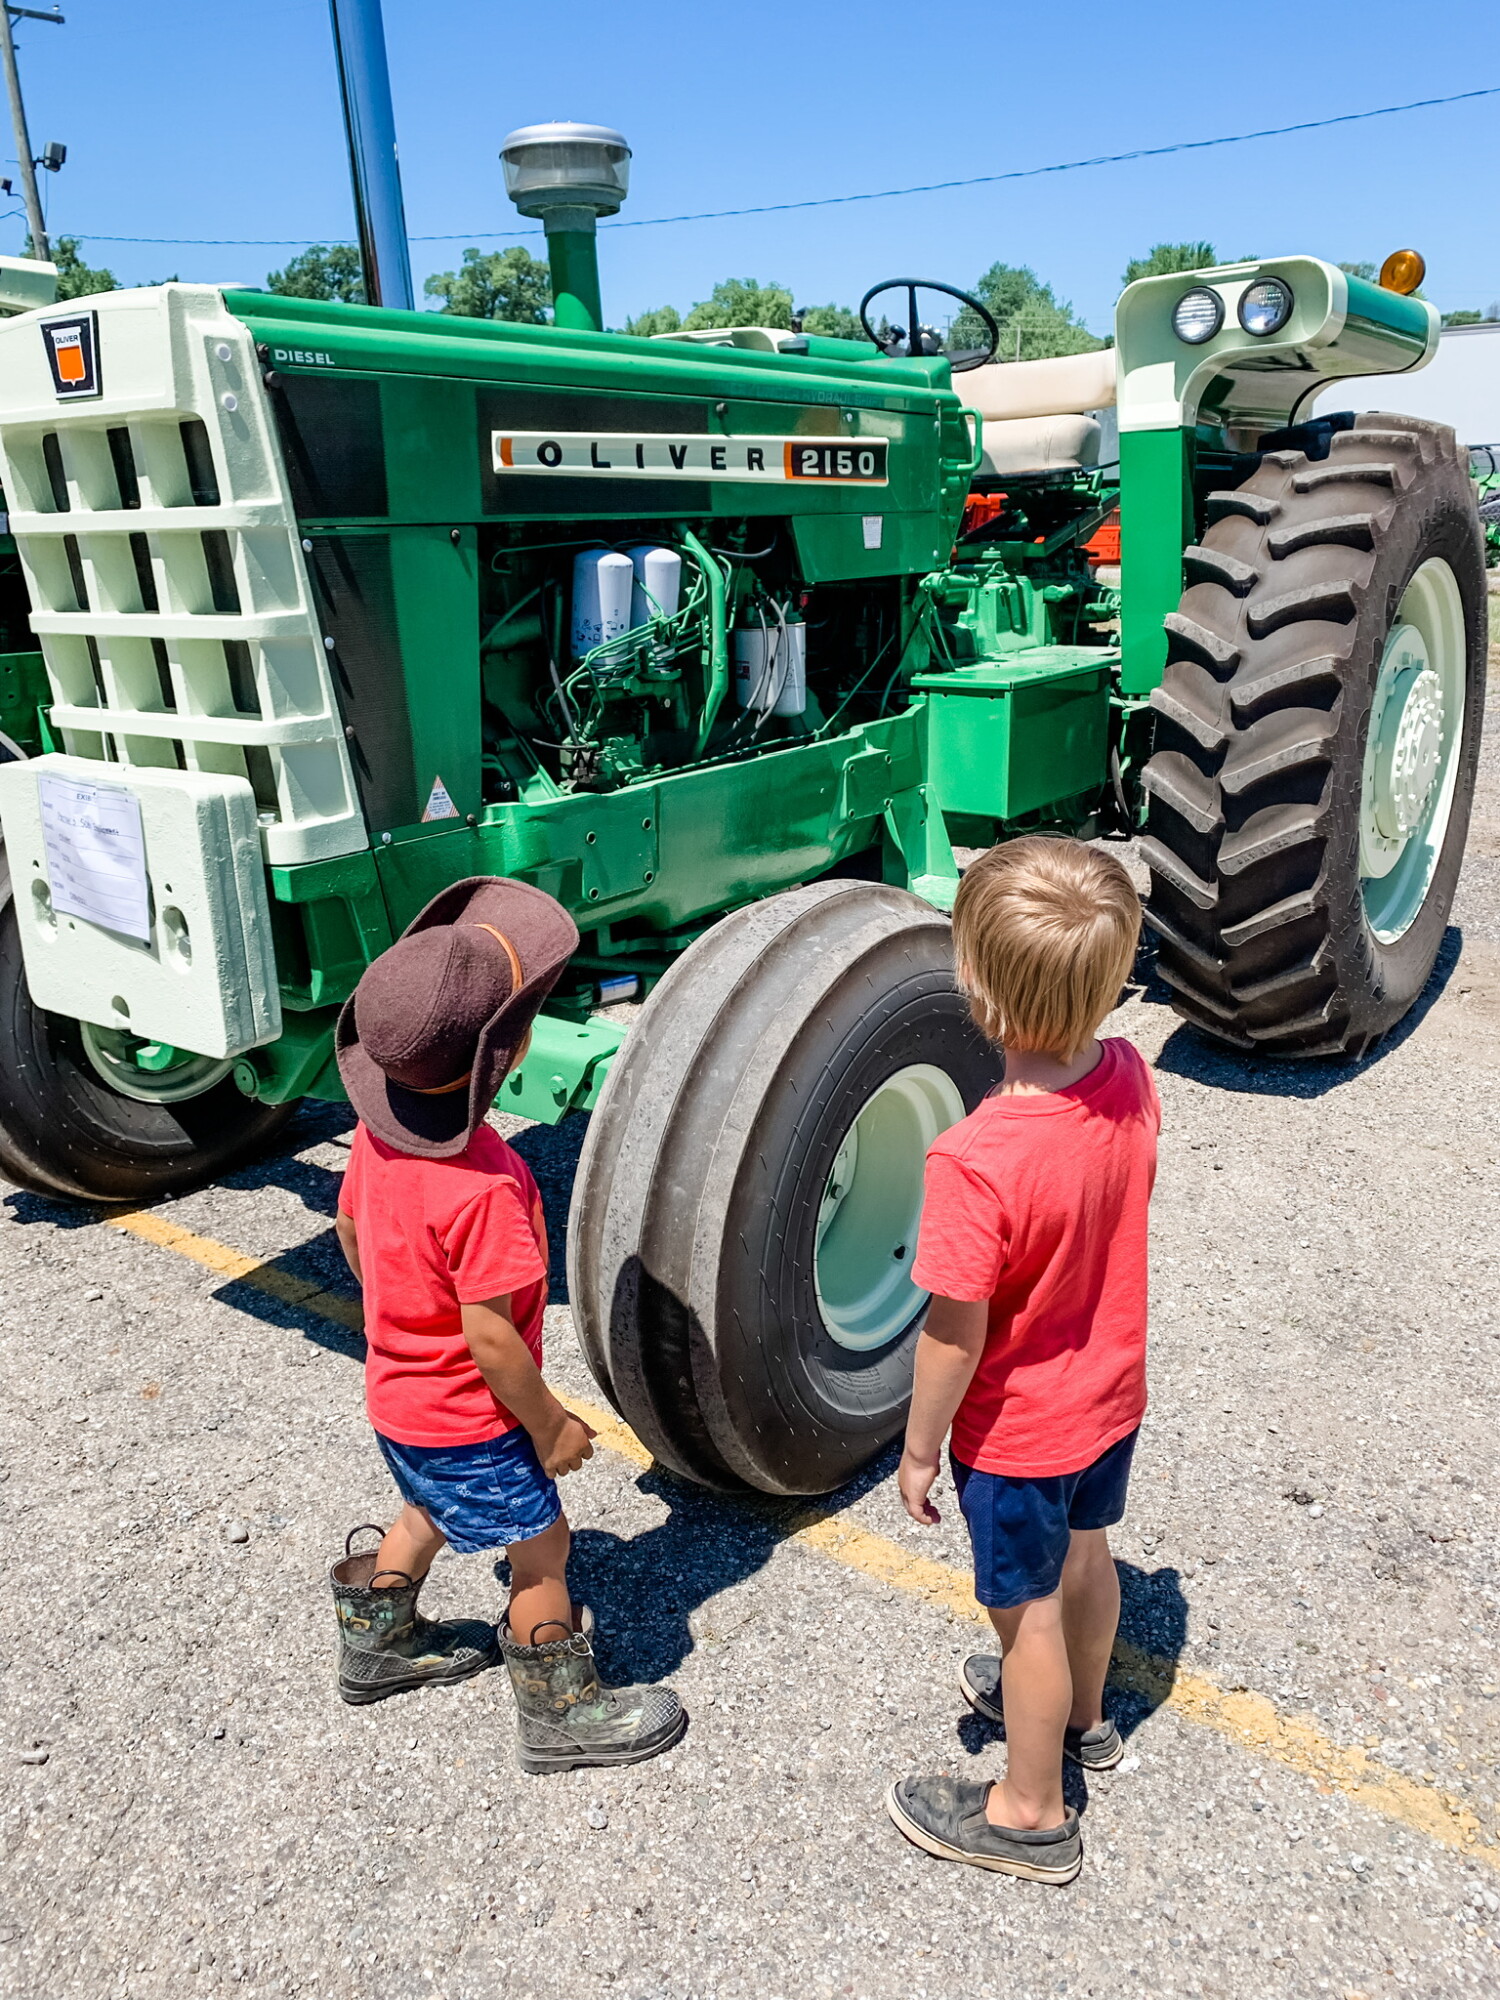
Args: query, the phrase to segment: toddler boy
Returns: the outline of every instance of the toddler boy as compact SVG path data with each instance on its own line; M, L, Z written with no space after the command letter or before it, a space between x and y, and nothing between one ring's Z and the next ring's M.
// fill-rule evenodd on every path
M359 1120L340 1197L336 1233L365 1296L367 1412L404 1506L376 1550L353 1554L354 1531L331 1575L340 1638L338 1684L344 1701L364 1704L416 1686L454 1683L505 1659L519 1711L520 1765L529 1772L634 1762L663 1751L683 1734L687 1716L668 1688L601 1686L593 1663L591 1615L572 1606L565 1575L571 1537L554 1481L592 1456L591 1430L546 1387L540 1368L548 1254L539 1192L526 1165L485 1121L503 1076L525 1057L534 1017L579 942L571 917L548 895L519 881L477 876L445 888L367 970L340 1017L335 1041L341 1077ZM415 1610L423 1579L444 1543L457 1552L507 1551L512 1595L500 1634L485 1622L431 1623Z
M966 871L954 906L954 961L978 1027L1005 1051L1005 1080L930 1148L914 1281L934 1295L917 1351L913 1401L898 1478L906 1511L921 1523L939 1520L929 1497L950 1425L952 1474L973 1547L977 1596L998 1631L1002 1656L972 1656L962 1668L962 1691L976 1711L1006 1727L1007 1776L985 1785L948 1777L906 1778L889 1788L887 1808L900 1830L931 1854L1057 1885L1073 1880L1083 1863L1078 1816L1062 1799L1062 1757L1096 1770L1119 1763L1123 1746L1102 1700L1121 1599L1106 1530L1123 1516L1132 1451L1146 1404L1147 1221L1161 1112L1149 1068L1128 1041L1095 1039L1130 971L1141 923L1137 895L1118 861L1076 841L1027 836L991 849Z

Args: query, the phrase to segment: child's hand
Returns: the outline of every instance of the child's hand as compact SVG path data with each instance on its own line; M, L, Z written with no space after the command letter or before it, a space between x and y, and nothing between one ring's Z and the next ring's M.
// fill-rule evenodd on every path
M903 1503L910 1517L922 1525L936 1525L941 1521L941 1515L928 1496L939 1475L940 1462L937 1458L927 1463L916 1459L904 1452L898 1468L898 1486Z
M549 1478L555 1479L577 1470L593 1453L592 1440L596 1434L590 1426L559 1404L557 1425L542 1435L533 1434L533 1440L544 1471Z

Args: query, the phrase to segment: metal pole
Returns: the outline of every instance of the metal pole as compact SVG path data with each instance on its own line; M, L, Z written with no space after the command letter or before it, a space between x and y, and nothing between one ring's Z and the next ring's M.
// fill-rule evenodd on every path
M329 0L349 151L358 236L367 302L412 309L414 300L380 0Z
M22 95L13 38L10 7L0 4L0 58L3 62L31 240L31 257L41 261L51 261L51 251L43 216Z

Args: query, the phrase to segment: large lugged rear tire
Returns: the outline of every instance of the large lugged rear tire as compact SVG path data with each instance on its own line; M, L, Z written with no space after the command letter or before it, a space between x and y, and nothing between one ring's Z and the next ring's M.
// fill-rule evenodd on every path
M793 890L725 918L684 954L653 993L612 1068L580 1157L569 1230L570 1299L587 1358L606 1395L663 1464L706 1485L792 1495L827 1491L848 1478L901 1428L910 1394L913 1344L926 1299L909 1282L926 1145L974 1106L1000 1074L1000 1058L976 1032L954 983L948 920L903 889L839 880Z
M296 1105L264 1106L244 1097L227 1077L194 1097L178 1102L146 1103L113 1090L87 1055L79 1022L36 1008L27 985L8 873L0 851L0 1174L31 1191L95 1201L140 1203L183 1191L223 1175L267 1143L292 1115Z
M1486 587L1473 493L1450 429L1404 417L1372 413L1332 436L1326 460L1273 450L1239 488L1210 495L1204 542L1184 552L1188 588L1168 625L1168 667L1155 695L1156 745L1143 777L1150 804L1144 849L1152 874L1147 920L1160 939L1159 967L1180 1014L1209 1035L1238 1047L1287 1056L1359 1055L1403 1017L1425 986L1442 938L1465 846L1480 741L1486 653Z

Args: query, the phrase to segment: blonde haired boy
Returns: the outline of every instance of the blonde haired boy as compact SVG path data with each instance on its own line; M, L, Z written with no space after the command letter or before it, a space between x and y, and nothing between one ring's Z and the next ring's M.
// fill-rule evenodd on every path
M1005 1081L929 1150L915 1281L934 1296L916 1354L915 1387L898 1484L909 1515L927 1525L940 1519L929 1497L950 1425L952 1472L973 1548L977 1597L990 1611L1002 1652L965 1661L961 1689L976 1711L1006 1726L1007 1776L984 1785L948 1777L902 1779L889 1788L887 1808L902 1833L933 1854L1043 1882L1068 1883L1083 1865L1078 1813L1063 1804L1062 1757L1099 1770L1119 1763L1122 1743L1102 1699L1121 1600L1106 1531L1123 1516L1132 1451L1146 1405L1147 1218L1161 1112L1149 1068L1128 1041L1096 1038L1131 969L1141 922L1137 895L1118 861L1076 841L1027 836L990 850L965 873L954 908L955 965L978 1027L1005 1050Z

